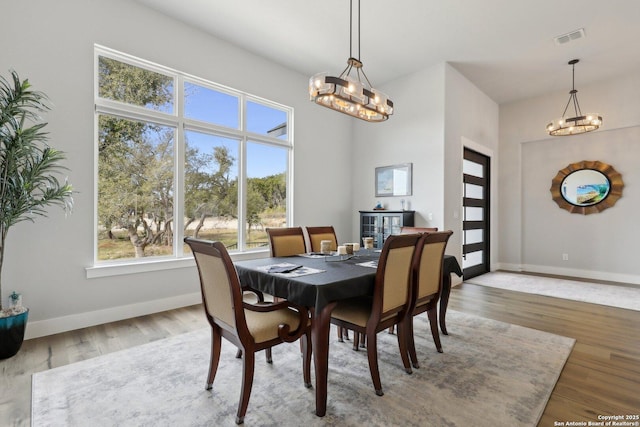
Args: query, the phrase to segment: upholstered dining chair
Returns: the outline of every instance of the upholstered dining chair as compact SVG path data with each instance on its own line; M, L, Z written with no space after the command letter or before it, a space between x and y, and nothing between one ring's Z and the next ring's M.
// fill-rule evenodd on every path
M305 226L312 252L321 252L321 240L329 240L332 242L330 248L331 251L337 251L338 242L334 227L332 226ZM338 341L343 342L345 338L349 339L348 329L338 327L337 330Z
M321 240L329 240L332 242L331 245L330 250L335 251L337 250L338 242L335 231L333 226L305 226L307 233L312 252L321 252Z
M266 231L269 237L271 257L281 257L292 256L308 252L307 251L303 229L300 227L287 227L283 228L266 228Z
M242 289L235 268L223 243L187 238L183 239L190 247L196 262L200 280L202 300L207 318L212 330L211 356L206 386L207 391L212 389L220 358L222 338L226 339L243 351L243 378L236 420L236 424L242 424L247 410L254 376L255 353L285 342L292 342L300 339L303 356L303 377L305 386L311 387L310 367L311 355L310 323L308 310L287 301L254 305L243 301Z
M438 352L443 353L438 330L437 313L437 305L441 291L443 262L446 245L453 232L449 230L423 234L417 245L413 263L414 275L411 308L412 315L406 318L406 335L409 341L408 346L409 355L413 366L419 368L415 346L413 323L413 317L426 311L434 343Z
M400 234L413 234L418 233L433 232L437 232L439 228L435 227L417 227L403 226L402 228L401 226ZM390 334L394 333L394 326L391 326L388 331Z
M412 234L417 233L434 232L438 231L438 227L415 227L403 226L402 228L401 226L400 234Z
M331 322L337 326L350 329L365 337L367 344L367 352L370 371L376 395L383 396L383 392L380 377L377 356L377 333L393 325L398 325L398 342L402 361L407 374L412 372L407 352L406 319L409 314L413 276L413 256L420 234L411 234L407 235L391 235L386 239L381 252L376 274L373 296L366 298L354 298L338 302L332 313Z

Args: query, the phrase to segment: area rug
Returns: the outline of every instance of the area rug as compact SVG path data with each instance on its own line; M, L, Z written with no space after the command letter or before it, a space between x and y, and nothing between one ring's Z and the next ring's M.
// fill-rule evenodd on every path
M444 353L436 352L424 315L415 320L416 342L420 365L411 376L405 373L398 353L396 336L384 332L379 334L379 361L384 397L375 396L368 368L366 351L353 352L351 342L339 343L333 330L330 345L327 416L320 418L315 415L315 391L303 386L300 351L297 343L279 345L273 349L273 365L267 364L262 354L257 354L254 384L245 421L246 426L491 426L536 426L574 343L574 339L457 312L450 311L447 318L450 335L442 337ZM204 389L209 361L210 331L204 329L34 374L32 382L32 426L234 426L241 381L242 361L235 358L235 347L224 340L219 370L211 392Z
M466 280L464 283L468 283L509 290L553 297L640 311L640 287L628 286L630 287L553 278L544 277L532 275L503 272L491 272Z

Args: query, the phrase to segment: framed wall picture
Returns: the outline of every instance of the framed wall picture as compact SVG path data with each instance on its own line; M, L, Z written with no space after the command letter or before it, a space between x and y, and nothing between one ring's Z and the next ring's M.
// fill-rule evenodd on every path
M375 168L375 197L396 196L407 196L412 194L412 163L400 164Z

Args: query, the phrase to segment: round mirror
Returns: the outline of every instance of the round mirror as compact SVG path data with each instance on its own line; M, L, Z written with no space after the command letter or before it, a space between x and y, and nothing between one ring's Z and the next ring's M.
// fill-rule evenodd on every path
M565 200L573 205L580 206L590 206L599 203L606 198L610 190L610 183L607 177L600 171L589 169L582 169L573 172L566 176L562 182L562 196Z
M573 213L585 214L596 213L613 206L622 195L623 182L620 174L611 165L598 161L584 161L573 163L558 172L552 183L550 190L553 198L559 207Z

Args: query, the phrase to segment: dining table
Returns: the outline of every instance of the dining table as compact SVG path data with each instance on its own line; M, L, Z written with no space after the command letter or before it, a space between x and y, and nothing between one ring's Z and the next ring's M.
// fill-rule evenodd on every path
M272 257L238 261L234 262L241 284L276 297L284 298L296 304L310 308L312 319L311 334L316 383L316 415L320 417L326 415L330 327L331 323L331 313L338 301L354 297L371 296L373 292L380 250L368 250L362 249L353 255L329 256L322 254L303 254L287 257ZM463 274L454 256L445 256L443 272L443 289L448 280L447 302L451 286L450 273ZM441 311L440 324L442 329L445 321L442 313L446 312L446 302L443 308L441 299Z

